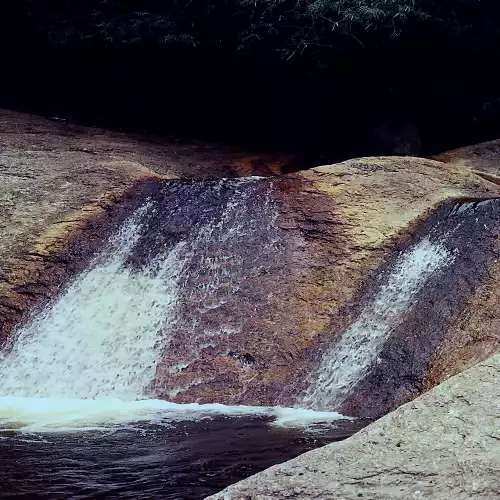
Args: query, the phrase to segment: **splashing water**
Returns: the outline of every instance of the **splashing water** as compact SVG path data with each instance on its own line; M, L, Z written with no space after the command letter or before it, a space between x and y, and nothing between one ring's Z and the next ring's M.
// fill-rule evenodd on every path
M175 375L191 365L202 363L204 355L210 358L227 355L234 347L234 336L247 328L254 310L261 303L265 303L266 292L263 288L253 291L251 304L248 300L242 300L252 279L265 273L276 264L280 251L280 237L275 225L277 214L271 201L271 187L269 181L252 180L224 181L208 186L191 201L189 213L183 215L182 224L191 226L190 234L185 236L188 243L182 255L185 271L182 277L183 300L179 310L180 321L172 332L175 362L169 365L159 367L156 387L164 397L173 398L190 390L193 386L210 384L213 377L209 371L200 370L194 380L185 380ZM193 213L202 213L201 217L193 217ZM164 204L172 204L173 200L165 200Z
M342 403L345 398L366 375L371 365L376 361L385 341L393 329L402 319L403 313L408 310L417 294L433 274L443 270L454 261L454 255L439 242L434 242L427 236L407 251L400 255L389 275L372 300L365 308L356 322L345 331L338 342L325 352L305 394L300 402L307 406L323 409L332 409Z
M231 245L241 237L255 234L254 239L259 240L259 221L252 220L246 228L239 225L246 215L245 209L253 190L242 190L235 189L222 207L217 206L219 218L204 220L190 228L196 234L187 241L185 236L171 242L170 233L155 235L152 223L175 217L183 207L174 203L166 209L154 201L148 201L125 221L117 235L110 240L107 247L91 264L88 270L79 275L57 299L35 315L32 320L17 332L11 349L0 355L0 430L44 431L106 429L147 421L161 423L178 420L203 418L208 415L255 415L273 417L277 424L299 426L318 421L338 420L344 417L336 413L325 414L296 409L261 407L187 404L183 405L151 399L158 363L164 349L168 349L182 294L182 287L197 287L189 281L199 274L189 272L189 267L206 269L201 295L195 297L202 308L210 308L210 297L215 294L222 301L231 290L238 284L231 280L221 262L231 256ZM208 188L215 192L229 182L238 185L238 181L222 181ZM190 341L210 340L211 332L202 333ZM223 249L211 254L203 253L207 244ZM235 262L236 268L243 268L242 262ZM251 251L245 258L253 259Z
M307 428L310 432L328 422L351 419L335 412L319 412L311 410L294 408L247 406L229 406L221 404L179 404L161 400L150 399L131 401L110 397L94 399L57 398L31 398L11 396L0 397L0 430L16 430L28 433L59 432L76 431L126 429L134 430L141 429L141 423L165 425L187 420L201 420L222 415L229 417L264 417L270 419L271 424L280 427Z
M40 312L30 323L19 331L12 350L4 355L1 361L0 393L28 397L91 398L111 396L126 400L132 400L145 396L144 391L154 377L156 362L158 340L168 332L170 312L177 299L177 284L180 268L177 256L179 246L167 255L152 262L143 270L130 270L123 264L141 235L147 211L151 209L151 204L146 204L126 222L117 236L111 241L107 250L91 265L90 269L77 278L56 302Z

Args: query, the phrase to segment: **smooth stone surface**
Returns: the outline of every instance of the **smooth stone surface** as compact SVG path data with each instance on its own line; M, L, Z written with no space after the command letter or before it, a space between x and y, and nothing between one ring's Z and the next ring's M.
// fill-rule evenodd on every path
M22 320L29 310L52 296L55 290L84 265L120 220L127 204L141 185L153 179L198 178L202 179L275 174L290 160L290 156L275 154L252 154L225 146L197 141L181 141L175 138L161 138L107 131L96 128L73 125L59 119L52 119L0 109L0 343L9 335L14 324Z
M364 301L373 294L373 278L415 237L423 223L438 212L443 203L499 196L499 186L456 164L409 157L384 157L358 159L261 180L255 196L248 203L245 221L259 220L263 205L268 204L274 227L268 235L276 249L266 257L266 273L240 269L241 279L230 301L203 314L203 330L224 333L228 322L238 324L233 333L205 341L206 349L195 348L195 360L184 358L190 341L180 342L178 351L172 349L165 364L169 376L162 377L161 396L181 402L223 402L227 404L296 405L320 356L356 318ZM0 342L9 339L14 327L27 319L32 310L50 300L69 279L82 270L138 200L144 186L157 180L184 177L201 179L196 188L204 192L202 179L277 172L285 158L247 155L234 150L202 143L152 139L70 125L63 122L5 111L0 113L0 260ZM428 329L420 320L407 323L414 342L407 342L400 331L401 340L411 351L395 349L400 368L408 365L413 371L400 375L399 370L390 370L391 386L383 389L390 396L375 405L372 388L381 386L376 379L365 386L364 407L354 401L341 410L372 418L390 410L474 362L484 359L499 345L495 330L498 319L494 262L480 249L488 276L472 276L457 306L463 313L457 329L457 311L452 311L449 323L438 327L432 345L418 333ZM189 187L170 186L183 192L178 203L185 203L186 225L209 207L189 201ZM249 247L243 240L228 253L245 259L263 252L257 239ZM451 311L448 305L421 310L444 312ZM402 378L411 385L399 392L398 379ZM434 359L430 359L442 333L443 340ZM215 194L209 204L222 207L220 198ZM245 356L253 362L244 363L229 352ZM180 370L170 374L168 366L182 366ZM423 381L428 361L431 371ZM469 304L479 304L472 312ZM488 319L487 328L479 328Z
M436 160L448 163L452 163L467 169L494 183L500 184L500 140L499 139L464 147L448 151L432 157Z
M329 499L357 500L361 498L376 499L432 499L436 500L463 499L495 499L500 497L500 355L495 355L482 363L448 380L424 395L392 412L348 439L310 452L244 480L209 498L214 500Z

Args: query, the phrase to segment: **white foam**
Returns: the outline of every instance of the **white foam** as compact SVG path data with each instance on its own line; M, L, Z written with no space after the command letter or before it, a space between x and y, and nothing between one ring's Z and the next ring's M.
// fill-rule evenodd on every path
M235 258L232 245L239 244L242 236L256 233L262 221L248 218L246 203L254 191L236 192L219 219L202 223L189 247L183 241L167 252L160 253L143 266L131 266L126 263L147 227L148 216L156 207L149 201L127 220L117 235L111 239L106 250L52 302L16 333L12 348L0 354L0 431L37 432L44 433L95 430L114 430L118 428L143 428L140 423L166 425L177 421L202 419L222 415L230 417L264 417L276 425L288 427L306 427L319 422L329 422L346 418L336 413L277 407L229 406L218 404L179 404L148 398L162 350L168 347L172 328L175 324L179 289L187 278L183 275L192 252L198 251L201 257L198 265L207 270L208 282L199 284L207 289L200 295L199 307L204 311L223 304L224 293L214 302L215 293L222 288L230 293L239 285L228 275L225 260L234 259L231 270L235 271L244 266L243 262ZM175 373L190 365L201 346L212 345L215 336L230 337L240 327L229 324L215 330L194 328L190 336L192 353L188 348L187 358L167 368L167 373ZM207 244L217 245L216 252L206 257L203 252ZM263 209L268 219L273 220L267 201ZM175 389L172 394L184 391L188 386ZM274 243L272 235L267 243L270 248ZM202 383L201 378L189 384Z
M275 418L273 424L281 427L304 428L310 428L318 424L323 424L338 420L352 420L352 418L344 416L337 412L317 411L309 409L275 407L272 408L272 413Z
M0 431L37 432L43 433L134 428L143 423L167 425L177 421L202 419L222 415L233 417L249 416L270 418L276 425L300 427L307 426L314 422L344 419L337 413L317 413L301 409L245 406L227 406L220 404L179 404L148 398L161 351L169 345L171 329L175 322L179 288L189 249L182 242L168 252L158 256L144 266L129 267L126 262L143 233L148 221L148 213L155 209L153 203L147 203L126 221L116 237L111 239L107 249L97 257L88 270L79 275L56 300L33 317L31 321L17 332L12 348L0 355ZM197 234L196 244L201 247L215 235L215 240L237 238L243 229L234 223L244 216L242 199L232 200L217 225L205 224ZM220 285L218 278L224 267L210 261L211 280L208 284L211 293ZM216 334L228 336L236 329L224 327L216 331L202 331L205 342ZM168 372L173 373L189 366L188 360L169 367ZM199 347L201 339L193 332L192 342Z
M310 379L309 388L299 402L305 406L321 409L332 409L337 407L367 373L368 369L377 359L384 344L390 333L401 321L405 312L410 309L416 296L430 277L452 263L455 256L439 242L434 242L425 237L413 247L399 256L394 266L373 299L364 309L355 323L344 331L340 339L325 352L317 370Z
M220 404L178 404L160 400L125 401L118 398L107 397L94 399L57 398L51 397L43 398L7 396L0 398L0 431L15 431L26 433L78 432L92 430L108 431L120 428L137 428L140 423L150 423L162 425L168 425L174 422L190 420L199 420L216 416L243 417L270 417L274 425L285 427L307 427L314 423L348 419L337 413L323 412L291 408L247 406L228 406Z
M18 332L13 347L0 357L0 394L29 397L89 398L109 396L131 401L146 396L145 392L154 378L159 350L168 340L169 324L173 315L169 314L177 300L177 285L180 267L176 249L156 259L141 269L129 269L124 262L141 235L144 215L151 206L146 204L126 222L118 235L110 243L109 247L93 264L90 269L79 276L55 302L43 310Z

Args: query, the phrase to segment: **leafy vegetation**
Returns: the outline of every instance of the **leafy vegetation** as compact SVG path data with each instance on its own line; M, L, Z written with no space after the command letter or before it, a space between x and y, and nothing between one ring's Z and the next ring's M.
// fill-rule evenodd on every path
M433 2L426 0L200 0L146 1L92 0L86 2L45 0L17 0L16 9L19 19L26 18L31 31L57 45L89 43L119 43L134 44L155 42L159 44L180 43L196 46L207 44L228 44L239 50L245 50L252 46L260 44L272 45L287 57L318 47L332 47L337 37L356 37L361 44L367 33L379 32L388 37L398 36L407 23L431 18Z
M330 60L336 51L349 50L356 45L365 48L392 45L406 35L422 39L428 31L451 37L462 37L477 43L486 32L498 31L495 24L500 12L500 6L493 0L370 0L94 0L15 0L6 8L2 19L4 31L15 38L27 34L38 43L48 43L55 47L124 46L183 46L208 51L230 51L244 55L255 52L277 53L285 60L300 58L322 60Z

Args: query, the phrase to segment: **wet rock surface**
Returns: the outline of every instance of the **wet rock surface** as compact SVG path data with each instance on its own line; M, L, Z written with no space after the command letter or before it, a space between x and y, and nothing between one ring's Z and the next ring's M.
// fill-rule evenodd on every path
M151 394L180 402L221 402L231 404L299 405L323 354L356 321L399 256L427 234L446 235L445 250L457 256L442 275L431 279L404 314L399 315L377 359L338 409L348 414L377 417L431 389L427 394L406 405L345 442L317 450L230 488L221 498L359 498L359 494L371 498L497 498L499 489L498 411L498 355L432 389L437 384L499 351L500 201L482 201L500 196L496 158L496 142L476 147L471 155L462 150L439 156L440 161L403 157L357 159L274 178L246 181L166 180L180 177L211 178L282 173L284 159L278 156L253 156L205 144L158 141L83 128L4 111L0 115L0 338L3 344L33 310L51 300L72 277L81 272L128 215L149 198L156 206L148 215L148 229L125 265L137 269L171 251L182 260L175 322L171 326Z
M325 446L283 464L275 466L230 487L209 499L230 500L305 499L399 499L403 498L416 499L432 498L437 500L460 499L497 499L500 491L500 438L499 429L500 391L498 381L500 374L500 355L495 355L482 363L452 378L410 403L406 404L344 441Z
M498 197L499 185L457 165L409 157L364 158L268 179L244 181L164 180L170 177L223 176L277 172L281 159L242 155L231 150L212 150L207 144L154 143L116 134L4 111L0 117L0 139L3 145L0 164L3 237L0 242L0 291L1 337L6 340L15 325L27 319L32 309L49 301L70 278L83 269L126 216L149 197L157 204L148 219L149 227L127 265L137 267L175 249L183 263L175 324L168 333L169 341L152 390L154 395L180 402L222 402L230 404L301 405L301 393L310 385L320 357L356 319L377 287L378 279L398 256L432 226L451 218L456 201ZM436 281L434 297L422 295L392 333L377 362L356 389L363 397L347 399L342 411L372 418L388 411L462 369L486 357L498 348L495 277L498 236L498 214L486 204L470 209L461 231L448 244L463 253L462 267L454 267L444 280ZM484 331L479 327L486 317L490 323Z
M72 212L69 217L48 224L37 232L32 226L40 222L27 217L24 231L18 234L27 240L24 247L8 252L4 249L4 258L0 263L0 342L4 345L6 341L12 340L11 334L15 326L19 325L28 320L35 311L57 296L61 288L79 273L85 270L97 252L103 248L109 234L113 234L127 215L136 205L135 196L140 195L144 180L132 182L128 189L121 188L112 190L98 200ZM27 233L30 228L34 233Z
M492 306L500 297L492 283L500 254L498 245L500 234L500 199L480 202L446 203L431 216L402 251L409 251L424 236L436 242L452 259L443 271L434 273L415 297L403 315L392 328L390 334L369 373L342 404L342 410L352 415L374 417L384 414L444 380L498 351L500 347L500 332L498 320L498 308ZM377 294L377 282L384 280L385 268L389 270L395 258L391 257L371 286L372 294ZM485 286L489 288L489 304L485 301L480 305L474 304L475 298ZM478 314L489 318L480 329ZM472 321L477 324L475 331L471 326Z
M155 185L149 194L156 204L147 229L129 264L142 266L167 248L170 252L180 244L178 258L183 261L175 325L165 335L170 337L154 388L154 395L180 402L205 402L222 401L229 404L302 405L301 394L313 380L318 359L358 317L397 256L436 227L435 240L452 231L446 249L459 256L445 274L428 285L436 293L417 295L408 312L393 327L379 358L340 409L348 414L374 418L417 396L422 390L437 347L447 338L454 338L453 326L478 287L487 279L489 263L494 261L499 205L494 202L446 202L442 200L496 195L496 186L470 173L432 161L397 158L355 160L275 179L243 181L184 182L174 181ZM413 191L407 188L413 174L416 186ZM475 360L484 359L492 350L484 350Z
M498 263L499 202L467 203L467 192L485 189L493 198L499 194L494 183L477 183L479 177L452 164L444 165L428 160L405 158L376 158L354 160L301 173L303 177L313 180L313 185L335 198L335 219L343 221L342 244L343 259L336 278L327 289L335 290L329 323L316 338L308 352L307 368L300 369L298 379L304 379L304 371L311 374L309 384L314 384L314 367L328 347L336 342L349 325L353 324L376 292L380 282L390 269L398 255L408 249L434 228L443 235L452 233L444 247L458 256L447 271L428 283L403 317L392 328L382 351L370 369L369 375L351 392L356 396L347 399L339 409L347 414L376 417L415 397L450 376L497 352L500 342L497 326L497 308L492 307L498 296L494 285ZM464 333L463 322L475 325L474 333ZM490 320L482 332L479 325L485 316ZM464 200L440 204L438 200ZM474 307L480 299L482 306ZM340 295L342 302L334 302Z

